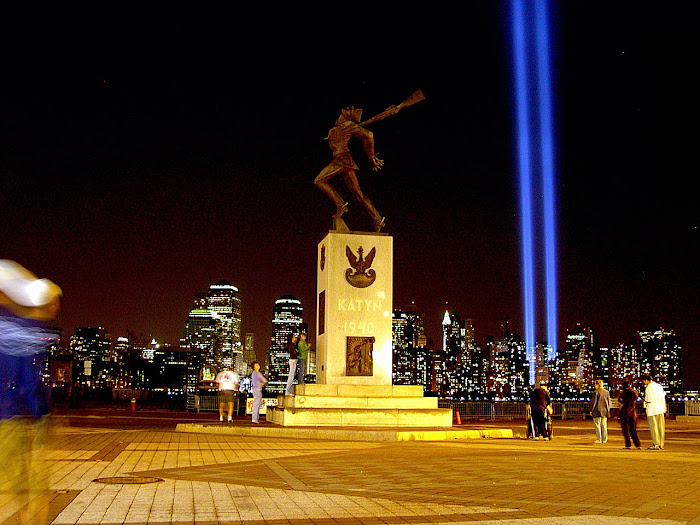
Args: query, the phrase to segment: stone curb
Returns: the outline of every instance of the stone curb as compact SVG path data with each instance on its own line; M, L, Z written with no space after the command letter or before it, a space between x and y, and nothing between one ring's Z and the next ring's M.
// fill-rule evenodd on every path
M309 428L269 426L263 425L254 427L242 426L228 426L221 424L188 424L177 424L176 431L183 432L282 438L352 441L385 442L408 441L440 441L460 439L497 438L513 438L512 429L473 429L467 430L445 429L415 429L405 430L391 429L345 428Z

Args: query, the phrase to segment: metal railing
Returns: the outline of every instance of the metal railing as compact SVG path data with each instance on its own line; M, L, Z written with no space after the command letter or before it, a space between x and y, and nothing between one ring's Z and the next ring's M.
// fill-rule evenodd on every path
M205 395L187 394L187 410L199 412L218 412L219 406L218 395ZM245 406L245 397L234 396L234 413L239 414L241 406Z
M470 419L486 419L490 420L503 419L525 419L527 415L527 403L523 402L499 401L495 402L483 401L461 401L439 400L437 405L441 408L450 408L454 411L459 412L461 418ZM590 401L553 402L553 417L557 419L584 419L590 414ZM219 407L217 395L200 395L188 394L187 399L187 409L198 412L217 412ZM700 402L686 401L667 401L668 415L672 416L685 415L695 415L700 416ZM239 413L240 409L245 403L245 398L236 396L234 409L235 413ZM637 403L638 415L644 417L645 411L642 403ZM615 410L612 415L616 415Z
M450 408L454 411L459 413L461 418L470 419L525 419L527 415L527 403L502 401L495 402L483 401L461 401L439 400L437 405L441 408ZM589 415L591 402L586 401L553 402L553 417L559 419L584 419ZM700 415L700 402L682 401L669 401L667 405L669 416L686 415ZM645 416L645 411L641 402L637 404L638 415ZM617 415L615 410L612 415Z
M700 401L685 401L684 404L685 411L683 415L688 416L700 416Z

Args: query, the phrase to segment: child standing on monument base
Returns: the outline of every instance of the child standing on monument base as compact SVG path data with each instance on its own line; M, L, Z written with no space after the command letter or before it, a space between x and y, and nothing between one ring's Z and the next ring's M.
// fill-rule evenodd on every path
M285 391L285 395L293 395L292 387L298 361L298 350L297 345L298 337L298 333L291 333L287 345L287 350L289 354L289 372Z
M305 332L301 332L299 335L299 340L297 344L298 356L298 360L297 367L298 369L297 382L300 385L305 384L306 362L308 358L308 352L310 348L310 344L306 340L307 336Z

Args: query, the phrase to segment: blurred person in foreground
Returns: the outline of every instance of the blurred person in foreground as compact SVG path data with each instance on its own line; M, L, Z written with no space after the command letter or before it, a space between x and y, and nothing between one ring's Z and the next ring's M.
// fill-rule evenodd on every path
M618 399L620 406L620 422L623 435L625 442L625 449L631 449L632 442L637 449L641 449L641 446L637 431L636 409L638 394L634 389L630 387L628 382L624 381L622 385L623 389L621 394Z
M664 388L658 383L654 382L650 375L646 374L641 376L642 383L645 385L644 404L652 440L652 445L647 449L651 450L663 450L665 443L665 415L667 408Z
M56 342L57 336L47 328L47 323L57 316L62 293L59 287L47 279L40 279L16 262L0 259L0 470L3 474L0 496L0 521L14 515L22 523L46 523L47 505L43 502L47 487L47 473L40 466L36 456L47 440L49 406L47 391L41 380L41 366L47 347Z

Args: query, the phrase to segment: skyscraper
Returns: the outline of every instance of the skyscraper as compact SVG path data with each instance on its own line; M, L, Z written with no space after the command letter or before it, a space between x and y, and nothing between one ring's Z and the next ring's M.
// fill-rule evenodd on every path
M439 349L433 352L431 360L432 362L432 373L430 390L437 392L440 397L447 397L452 395L449 381L449 377L446 368L446 351Z
M535 349L535 385L539 386L539 385L544 384L549 385L550 383L549 356L551 353L550 346L544 342L537 342Z
M307 359L305 364L306 370L306 381L312 383L316 383L317 373L317 357L315 343L314 345L313 341L309 342L310 337L307 337L307 341L311 346L308 351Z
M489 371L490 355L488 349L488 343L484 349L479 343L469 343L467 346L467 354L468 370L465 376L464 391L470 396L484 394L488 391Z
M71 352L77 365L77 379L83 384L95 388L108 386L109 380L109 368L111 349L111 337L103 327L91 327L87 328L77 328L75 335L71 337L70 342Z
M660 328L654 331L639 332L640 344L640 357L641 373L648 373L669 392L679 392L682 388L681 342L672 330L666 330Z
M251 374L253 370L251 366L250 366L252 362L257 360L255 348L254 333L248 331L245 335L245 343L243 349L243 357L244 365L239 371L242 376L247 376Z
M416 354L415 350L418 345L418 339L423 333L423 316L415 305L410 305L401 310L397 309L393 311L392 320L393 363L392 380L393 384L424 384L418 381Z
M639 354L637 348L634 344L624 344L620 343L611 348L609 354L609 387L612 393L621 390L623 381L627 381L632 387L638 383L640 375L640 371Z
M292 334L307 329L307 325L303 322L303 308L300 301L292 295L286 295L279 298L275 303L273 311L271 343L266 361L267 382L266 389L270 392L284 393L289 370L289 354L287 350L287 342Z
M396 385L410 385L414 384L414 378L416 367L414 350L414 342L417 336L414 337L415 326L412 320L412 316L408 313L401 310L394 310L391 321L392 341L392 383Z
M464 389L464 369L465 359L468 357L465 351L465 338L466 334L465 321L459 317L459 313L455 310L452 311L446 310L442 323L443 329L443 350L445 354L443 383L450 395L455 393Z
M572 394L579 393L592 388L592 382L594 378L593 357L596 350L596 341L592 330L578 324L576 328L567 331L564 349L558 357L560 373L564 372L565 378L562 382L562 394ZM608 378L600 378L604 380Z
M233 366L239 370L243 365L243 351L241 333L241 299L237 288L225 280L223 280L211 286L206 296L207 300L207 308L212 312L218 315L221 324L220 329L221 349L224 366Z
M164 346L154 349L154 367L157 372L154 378L154 382L150 385L151 389L164 392L169 395L179 395L196 394L199 378L201 351L195 348L185 348Z
M494 393L498 398L503 397L506 393L510 393L508 387L510 363L509 356L509 349L507 343L494 340L493 336L488 336L486 346L489 358L488 391Z
M213 380L217 372L225 367L234 367L240 370L244 364L241 336L241 300L238 289L227 281L223 280L215 284L211 285L207 293L195 296L193 307L188 317L180 344L182 348L201 349L202 379Z
M432 360L433 352L427 345L427 339L423 336L418 338L418 344L414 350L416 370L415 375L416 384L423 385L424 392L431 390L432 382L433 358Z
M529 383L529 362L526 354L525 343L519 335L511 332L507 317L501 325L501 339L497 342L490 337L486 345L489 358L488 390L500 397L505 398L521 399L527 390ZM540 369L535 375L541 377L547 375ZM546 368L546 355L545 353L543 369Z
M181 340L181 347L201 350L201 364L204 369L201 378L212 381L219 369L224 366L221 341L219 336L221 332L219 316L204 307L200 303L196 298L194 307L190 312L185 326L183 338Z

